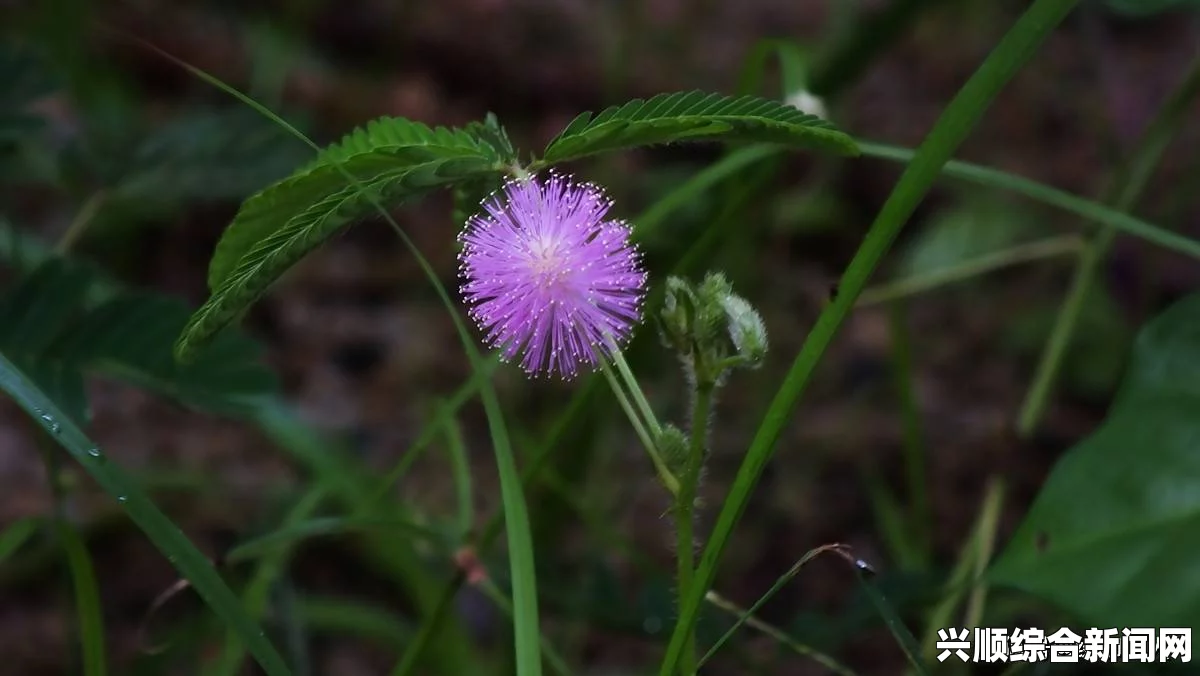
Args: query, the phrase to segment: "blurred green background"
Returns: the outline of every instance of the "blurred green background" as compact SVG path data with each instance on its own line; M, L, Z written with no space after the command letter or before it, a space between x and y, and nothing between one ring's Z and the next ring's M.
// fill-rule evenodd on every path
M459 126L494 112L520 148L540 148L578 113L661 92L692 89L781 97L781 70L767 39L793 44L800 77L834 123L856 137L914 148L942 109L1027 3L984 0L687 1L443 0L438 2L0 1L0 238L8 284L58 242L113 282L201 303L212 249L242 200L309 159L309 150L274 124L149 48L156 47L247 93L323 144L382 114ZM990 492L1005 487L994 529L998 550L1013 532L1058 456L1102 421L1139 326L1200 282L1194 260L1121 238L1088 297L1053 401L1035 435L1019 438L1014 424L1071 273L1071 257L1054 253L890 303L865 300L841 332L782 439L717 577L721 595L747 607L808 550L837 541L878 570L877 584L921 636ZM244 320L292 411L278 428L249 423L234 412L200 412L108 378L89 379L90 435L136 476L238 590L254 584L262 567L229 555L238 544L277 529L305 495L339 515L409 453L414 461L387 501L419 523L480 529L500 503L483 411L468 400L419 458L411 448L471 374L448 317L412 258L379 218L351 227L292 270ZM519 457L526 461L547 438L556 442L546 470L528 488L546 635L578 674L651 674L673 619L672 544L666 501L610 393L598 388L562 418L584 383L530 382L513 366L494 372ZM687 198L641 240L652 272L659 279L683 260L689 276L721 269L764 316L772 342L767 367L733 377L719 402L699 528L705 533L778 382L899 173L900 165L875 159L833 160L800 154L755 162ZM958 156L1094 199L1196 54L1200 21L1187 4L1084 1L997 100ZM224 631L187 589L155 603L177 580L170 566L79 470L65 462L58 499L51 492L32 425L7 401L0 405L0 527L60 510L84 538L94 564L111 674L213 673L225 658L235 673L258 673L224 657ZM277 561L261 602L273 639L307 674L387 674L455 564L443 554L395 546L404 531L306 538ZM984 254L1082 230L1081 220L1011 194L948 179L922 204L875 283L951 268ZM0 561L0 672L26 676L79 673L72 581L52 540L41 537ZM901 674L905 658L843 560L817 557L758 616L865 674ZM717 146L645 149L578 163L574 172L611 190L617 215L633 221L724 154ZM466 587L451 606L453 628L416 674L505 673L511 624L483 588ZM1137 210L1139 218L1200 237L1200 113L1180 126ZM445 193L395 212L400 223L451 286L461 216ZM745 631L704 673L781 675L829 673L762 634ZM677 367L646 324L629 354L659 415L680 421L688 406ZM999 591L990 598L984 625L1081 626L1027 596ZM471 521L454 516L463 506L458 449L471 477ZM715 611L700 622L702 641L719 637L729 618ZM502 584L504 557L498 548L482 558ZM913 452L925 471L914 480Z

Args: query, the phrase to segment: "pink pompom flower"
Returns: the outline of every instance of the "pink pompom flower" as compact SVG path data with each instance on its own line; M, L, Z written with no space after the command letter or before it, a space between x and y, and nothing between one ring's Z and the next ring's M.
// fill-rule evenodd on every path
M630 241L631 229L625 222L605 218L612 204L597 185L575 183L566 177L553 174L546 180L534 177L510 181L500 196L484 201L483 211L470 219L459 238L463 246L460 256L461 289L471 316L506 362L521 355L521 366L532 375L555 375L570 380L584 367L591 369L627 339L640 319L646 279L639 253Z

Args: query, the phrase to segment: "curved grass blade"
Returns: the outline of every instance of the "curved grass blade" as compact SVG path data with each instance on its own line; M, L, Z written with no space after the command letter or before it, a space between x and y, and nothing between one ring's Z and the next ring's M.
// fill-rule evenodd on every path
M328 517L309 520L287 526L239 545L228 553L226 560L232 563L253 559L272 553L281 547L288 546L304 540L321 536L340 535L376 530L401 533L429 540L435 543L445 543L447 539L444 534L408 520L380 518Z
M865 579L861 570L855 568L854 573L860 585L878 612L916 673L920 676L929 676L930 671L921 656L919 644L911 632L892 606L877 588L869 581Z
M336 598L307 595L299 601L299 611L305 623L313 633L343 634L349 638L372 641L381 647L388 649L411 641L415 632L411 624L400 620L384 609L372 607L362 603Z
M1052 396L1064 358L1069 348L1091 287L1095 281L1114 239L1115 230L1110 227L1097 232L1078 260L1072 282L1039 360L1035 375L1018 416L1018 432L1024 437L1033 432ZM1194 117L1192 102L1200 92L1200 53L1198 53L1185 76L1148 126L1131 155L1117 171L1105 200L1121 211L1134 208L1158 166L1159 161L1181 124Z
M270 590L280 576L291 553L290 549L280 546L264 556L259 562L257 568L243 592L244 603L249 613L256 618L261 618L266 609ZM236 676L244 659L244 647L235 641L227 641L222 653L207 672L209 676ZM301 497L291 509L285 518L284 527L290 527L305 521L319 506L326 495L324 490L318 487Z
M37 530L38 520L31 517L27 517L18 520L10 524L0 535L0 564L15 552L30 539Z
M785 149L777 146L755 145L737 149L694 175L675 189L660 198L633 221L636 237L644 238L658 227L676 210L693 202L698 195L740 172L746 167L764 159L781 154Z
M647 100L635 99L621 106L613 106L594 116L589 111L580 115L549 143L542 159L531 164L531 170L603 152L677 142L713 141L732 142L754 141L813 148L844 155L857 155L855 140L826 121L782 102L755 96L733 97L697 91L659 94Z
M1097 202L1085 199L1035 181L995 169L951 159L940 170L945 175L989 187L1012 191L1038 201L1064 210L1165 248L1200 259L1200 243ZM870 142L859 142L863 157L873 157L907 163L913 162L917 151Z
M1042 41L1074 7L1076 0L1036 0L1004 37L944 111L893 190L842 277L839 294L820 315L766 413L734 481L701 559L688 597L680 609L679 617L660 670L660 676L670 676L675 672L687 636L692 633L705 592L710 588L723 552L800 394L804 391L817 363L900 230L937 178L940 168L946 163L1005 84L1033 54Z
M700 659L697 666L702 666L746 623L757 624L762 631L763 623L755 621L755 614L779 591L798 574L807 563L820 554L843 549L845 545L837 544L830 544L817 547L807 552L781 576L775 582L753 605L746 609L741 609L711 591L706 595L706 599L714 605L736 615L737 620L710 648ZM852 671L832 658L787 637L786 643L794 650L810 657L830 670L840 674L854 676Z
M98 587L92 562L86 546L73 526L61 520L56 523L55 531L63 547L71 573L78 616L78 627L82 651L83 676L104 676L107 672L103 617Z
M290 671L257 624L247 615L238 599L225 584L210 563L124 472L107 458L91 440L56 405L4 356L0 353L0 387L90 474L107 494L114 497L130 517L196 590L212 609L246 646L269 676L290 676Z

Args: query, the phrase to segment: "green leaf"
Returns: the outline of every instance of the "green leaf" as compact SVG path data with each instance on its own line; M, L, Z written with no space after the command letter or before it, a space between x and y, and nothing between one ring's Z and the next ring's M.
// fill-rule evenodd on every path
M213 568L209 561L153 503L130 476L113 463L62 409L0 351L0 389L7 393L50 437L73 457L109 496L113 498L223 621L246 645L269 676L289 676L290 672L259 626L247 616L240 603Z
M695 91L657 95L647 100L636 99L621 106L611 107L594 116L590 113L581 114L550 142L540 163L544 165L568 161L602 152L674 142L717 141L731 142L756 141L814 148L846 155L857 155L855 141L828 122L781 102L754 96L730 97L718 94Z
M83 676L103 676L107 673L102 605L92 560L84 542L74 526L60 520L56 525L56 532L64 548L73 583L79 624L78 629L82 646Z
M341 227L372 212L376 202L401 203L459 179L495 172L495 163L493 158L460 156L427 161L397 169L382 169L357 185L345 186L289 218L282 228L268 234L252 246L229 275L220 282L204 305L194 313L178 340L176 353L187 359L202 345L235 320L266 292L270 285L289 268L339 231ZM215 270L222 254L220 247L210 270Z
M957 266L965 261L1008 248L1033 238L1043 228L1027 214L1021 213L1008 205L988 200L983 202L966 204L940 214L913 239L904 253L899 272L903 276L925 275Z
M169 345L190 316L185 304L169 296L120 289L91 269L76 262L50 258L0 297L0 348L64 408L72 419L81 423L88 419L83 374L88 373L113 377L204 410L231 415L246 414L277 389L275 377L260 360L258 347L246 336L234 333L223 335L187 365L175 362ZM99 299L94 291L98 288L106 291Z
M343 206L340 200L328 200L341 192L355 207L349 218L364 217L372 208L368 200L354 197L354 186L343 171L361 182L371 184L391 200L401 200L421 189L430 189L476 175L500 171L501 152L465 130L434 128L401 118L381 118L351 132L339 142L324 149L312 160L291 176L268 187L247 200L218 243L209 271L209 286L215 293L255 246L272 234L284 229L291 220L320 204ZM383 189L393 182L399 184L390 190Z
M1094 626L1200 626L1200 576L1196 576L1197 541L1191 535L1200 524L1200 459L1195 441L1200 438L1200 323L1200 295L1192 295L1174 305L1139 331L1129 371L1106 420L1100 428L1066 453L1058 462L1028 514L990 574L994 582L1014 586L1054 602Z
M660 676L670 676L676 671L683 648L695 624L704 595L713 582L722 555L786 424L791 420L791 412L807 386L825 350L845 320L881 259L956 150L981 118L990 103L1075 5L1075 0L1037 0L1022 15L947 106L889 196L841 278L838 295L818 317L770 405L748 449L700 559L689 595L681 601L676 625L659 671Z
M26 517L13 522L0 533L0 564L22 546L35 534L38 524L38 520L31 517Z
M327 148L299 172L248 199L220 241L210 265L209 280L212 296L193 316L178 340L177 355L184 358L247 310L279 276L347 224L370 214L378 203L399 204L450 184L497 174L502 168L501 151L466 131L430 127L399 118L383 118L353 132L340 143Z

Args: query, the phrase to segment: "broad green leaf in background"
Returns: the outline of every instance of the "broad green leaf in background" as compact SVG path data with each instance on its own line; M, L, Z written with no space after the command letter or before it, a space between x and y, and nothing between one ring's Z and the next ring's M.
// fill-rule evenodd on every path
M693 91L658 95L646 100L636 99L621 106L611 107L594 116L590 113L582 113L549 143L541 160L531 165L532 169L608 151L679 142L713 141L732 142L753 141L808 147L844 155L856 155L858 151L853 139L835 128L831 123L781 102L754 96L729 97L718 94Z
M898 273L906 277L926 274L952 267L974 258L1005 249L1021 242L1030 240L1045 229L1031 219L1029 214L1018 211L1015 207L996 201L989 200L964 204L941 213L920 231L905 249Z
M1081 618L1089 626L1200 626L1200 541L1195 537L1200 521L1200 296L1196 293L1175 304L1140 330L1127 376L1103 426L1061 457L1011 542L989 574L994 582L1019 588L1046 599Z
M188 364L176 363L169 347L190 314L184 302L157 293L122 290L81 263L51 258L0 295L0 349L60 404L73 420L83 425L88 419L84 386L84 373L113 377L204 410L231 415L245 414L276 391L276 378L260 359L260 350L248 337L235 333L224 334ZM99 298L94 291L98 288L105 291Z

